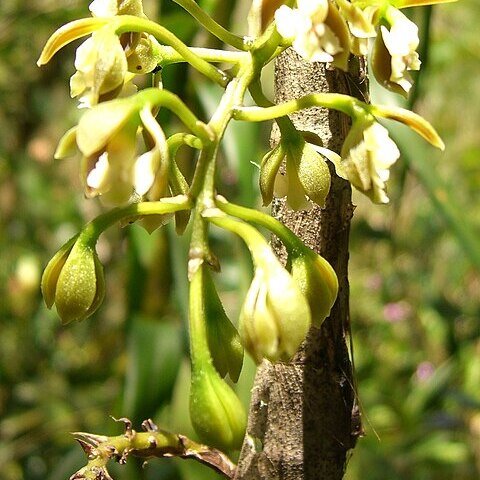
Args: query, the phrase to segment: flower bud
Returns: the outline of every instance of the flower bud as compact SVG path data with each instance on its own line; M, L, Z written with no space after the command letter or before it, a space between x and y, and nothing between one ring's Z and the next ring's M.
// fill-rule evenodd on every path
M244 351L238 332L229 319L226 314L212 279L207 270L208 267L202 265L204 272L204 290L206 321L207 335L209 349L212 356L213 363L222 378L228 373L233 382L237 381L242 368Z
M338 291L338 280L335 271L326 259L309 249L306 249L297 255L292 255L291 259L291 275L308 301L310 308L312 320L312 324L319 327L328 315L337 297Z
M67 242L50 261L46 268L42 277L41 287L45 303L49 309L55 304L59 316L65 325L73 321L81 321L94 313L103 300L105 290L103 268L93 247L76 236Z
M192 424L201 441L215 447L225 450L239 449L242 443L246 427L246 416L243 406L235 393L220 376L211 363L207 362L201 364L195 364L192 373L189 408Z
M257 252L255 274L248 292L240 315L239 328L245 346L257 363L266 358L273 362L280 360L287 361L291 358L305 338L311 323L311 315L307 300L292 277L281 265L270 249L265 249L264 257L260 260Z
M275 195L279 197L287 196L287 205L294 210L308 210L311 206L310 200L320 206L323 207L330 188L331 177L329 169L323 157L310 145L303 140L300 141L286 142L285 148L286 154L286 166L284 175L279 172L276 177L275 184Z
M261 162L260 167L259 184L264 206L268 206L272 202L274 191L275 180L282 161L285 157L285 151L281 141L276 147L266 153Z

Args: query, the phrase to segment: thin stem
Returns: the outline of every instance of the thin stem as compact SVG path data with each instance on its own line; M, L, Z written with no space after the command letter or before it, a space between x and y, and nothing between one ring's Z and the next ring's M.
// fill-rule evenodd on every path
M116 26L116 32L118 35L128 32L144 32L152 35L159 41L172 47L193 67L216 83L225 88L229 81L228 75L223 72L204 60L196 54L174 34L164 27L150 20L130 15L120 15L112 19L112 23Z
M233 109L233 118L236 120L241 120L257 122L275 119L282 117L306 108L315 107L325 107L344 112L348 115L353 116L359 114L355 111L359 108L364 109L364 104L348 95L332 93L315 93L271 107L261 108L263 107L237 107Z
M278 237L289 251L296 250L305 246L303 244L291 230L273 217L260 211L240 206L229 202L224 198L220 196L216 196L216 206L222 211L228 214L249 222L252 222L262 226Z
M264 253L267 249L271 254L271 250L265 238L261 235L257 229L246 223L225 215L219 214L219 210L212 209L204 212L204 218L210 222L223 229L228 230L237 235L240 236L247 246L251 253L254 264L257 264L260 258L264 257Z
M115 223L126 218L153 215L159 215L172 213L183 210L187 210L192 208L192 204L186 195L180 195L176 197L167 198L153 202L152 201L135 203L122 207L118 207L97 217L86 225L82 231L81 236L95 242L101 233Z
M208 343L207 334L205 304L204 279L204 267L201 263L198 268L191 276L189 304L190 350L190 354L193 370L200 368L204 369L213 364Z
M182 132L174 134L167 139L167 142L170 153L170 155L175 156L178 149L183 145L187 145L195 149L202 149L204 145L201 140L197 136L189 134Z
M163 90L155 88L147 88L136 94L135 98L138 103L142 105L148 103L158 107L162 106L167 108L174 112L191 131L204 142L208 143L214 140L215 135L212 129L207 125L198 119L179 97L167 90Z
M197 3L192 0L172 0L183 8L213 35L225 43L230 45L240 50L245 50L247 46L244 39L232 33L219 24L204 11Z
M193 53L204 60L210 63L222 63L237 64L245 57L246 53L244 52L237 52L206 48L198 47L188 47L192 53ZM161 45L158 52L159 58L159 66L166 66L171 64L185 62L185 58L174 48L166 45Z
M250 85L249 90L251 94L253 99L259 107L267 108L275 106L275 105L271 100L266 97L261 86L261 81L258 79ZM293 137L295 134L300 135L297 131L291 120L287 116L283 116L278 118L275 120L279 128L283 138L287 138L287 136Z

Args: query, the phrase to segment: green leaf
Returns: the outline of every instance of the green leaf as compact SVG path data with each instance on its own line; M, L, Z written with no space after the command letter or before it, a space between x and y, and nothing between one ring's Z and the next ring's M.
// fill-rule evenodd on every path
M171 398L173 388L179 368L182 355L182 336L181 325L165 319L157 320L142 316L135 316L131 322L131 327L128 338L127 353L127 365L126 380L124 392L124 402L122 412L136 424L149 417L154 416L160 407Z
M432 149L407 128L400 125L392 125L390 129L392 137L400 148L402 157L417 177L427 193L435 208L453 234L471 263L476 269L480 270L480 240L466 220L462 206L458 204L452 192L456 191L455 185L450 184L438 175L434 157L439 157L433 154Z

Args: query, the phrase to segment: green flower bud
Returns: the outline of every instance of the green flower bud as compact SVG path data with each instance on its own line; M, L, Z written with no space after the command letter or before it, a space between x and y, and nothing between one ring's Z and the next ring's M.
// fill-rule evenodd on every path
M278 197L286 196L289 207L295 210L310 209L311 201L323 207L330 188L330 172L325 160L312 146L300 138L296 139L289 138L283 141L263 157L260 169L259 183L264 205L270 204L274 194ZM280 173L280 165L286 159L285 173Z
M261 162L260 167L259 184L264 206L268 206L272 202L274 191L275 180L281 164L286 155L281 141L276 147L266 153Z
M337 297L338 291L338 281L336 273L326 259L309 249L306 249L299 254L294 255L290 258L291 264L291 275L308 301L310 308L312 320L312 324L319 327L328 315Z
M311 323L311 315L307 300L292 277L281 265L268 246L259 261L259 254L255 254L256 270L240 314L239 329L245 346L254 359L259 364L264 357L273 362L278 361L288 361L297 350L305 338Z
M213 363L222 378L228 373L233 382L237 381L242 368L244 351L238 332L227 316L217 292L212 279L206 267L202 265L204 272L204 290L206 321L207 335L209 349L212 356Z
M221 377L210 362L195 363L192 373L189 408L192 424L201 441L215 447L225 450L239 449L242 443L246 427L246 416L243 406L235 393Z
M329 193L331 178L329 169L324 158L314 148L303 140L296 142L286 142L285 148L286 154L286 167L285 174L278 172L275 183L275 195L279 197L286 196L289 207L295 210L309 209L311 205L310 200L323 208L328 191Z
M50 261L46 268L42 277L41 287L45 303L49 309L55 304L59 316L65 325L73 321L81 321L94 313L103 300L105 289L103 268L93 247L76 236L67 242Z
M287 361L291 358L305 338L310 327L311 321L311 315L307 300L290 274L282 266L263 236L253 227L243 222L230 218L218 209L213 208L203 212L203 217L220 227L231 231L242 237L251 252L255 270L254 277L241 310L239 322L239 330L245 347L257 363L261 362L264 357L273 362L280 360Z

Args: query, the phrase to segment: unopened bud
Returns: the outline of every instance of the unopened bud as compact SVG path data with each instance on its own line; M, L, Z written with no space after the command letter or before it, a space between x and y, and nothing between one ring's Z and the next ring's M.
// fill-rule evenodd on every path
M211 363L207 362L203 364L197 364L192 371L192 375L190 395L190 413L192 424L201 441L215 447L225 450L239 449L242 443L246 427L246 416L243 406L235 393L220 376Z
M328 315L337 297L338 291L338 281L337 276L334 270L327 260L309 249L305 249L302 253L291 258L291 273L293 278L306 298L309 304L312 318L312 324L319 327Z
M85 319L95 312L103 300L105 290L103 269L95 250L92 246L74 237L62 247L58 253L51 259L44 272L41 283L42 291L46 305L49 309L55 304L59 316L64 324Z
M258 364L265 357L271 361L288 361L297 350L305 338L311 323L310 310L306 299L292 277L280 264L272 252L268 256L266 250L266 255L270 259L264 259L261 265L257 264L254 277L243 306L240 316L239 328L245 346Z

